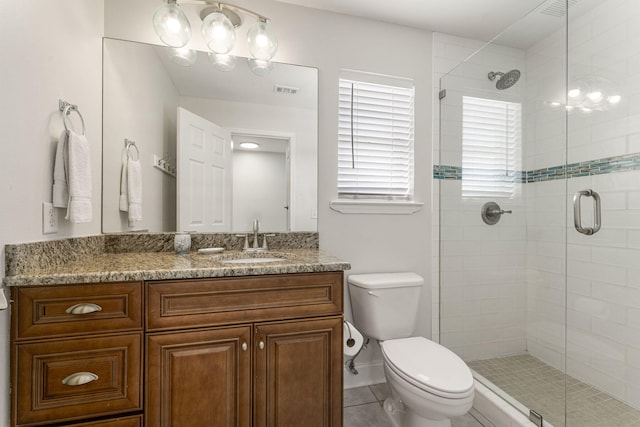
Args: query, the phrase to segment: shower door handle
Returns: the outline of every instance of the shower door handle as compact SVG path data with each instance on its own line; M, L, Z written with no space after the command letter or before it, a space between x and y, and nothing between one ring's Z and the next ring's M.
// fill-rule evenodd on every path
M586 235L592 235L598 232L601 227L601 200L599 194L590 189L588 190L583 190L579 191L575 194L573 199L574 215L574 225L577 231ZM593 227L582 227L581 210L581 198L584 196L589 197L593 197L594 201L594 223Z

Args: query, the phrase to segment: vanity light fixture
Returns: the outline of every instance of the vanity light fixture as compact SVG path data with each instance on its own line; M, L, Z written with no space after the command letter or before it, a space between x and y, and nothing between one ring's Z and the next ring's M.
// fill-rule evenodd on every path
M226 55L233 49L236 39L235 29L242 25L242 15L246 15L257 20L247 32L248 49L254 59L270 62L277 50L278 42L275 34L271 28L269 19L252 11L235 5L207 0L166 0L166 4L162 5L154 14L153 21L155 32L166 45L178 48L186 46L191 36L191 25L184 12L180 9L179 4L188 4L205 5L206 7L200 11L200 17L202 21L201 32L204 41L213 54Z

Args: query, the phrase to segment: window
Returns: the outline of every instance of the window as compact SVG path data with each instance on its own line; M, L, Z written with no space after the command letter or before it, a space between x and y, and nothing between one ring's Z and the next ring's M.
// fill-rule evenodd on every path
M393 86L347 79L339 79L339 130L338 153L338 195L340 199L386 199L411 200L413 196L414 97L413 83L405 85L411 87Z
M521 128L521 104L496 100L463 96L462 173L462 196L467 198L480 197L505 198L513 198L516 192L517 170L520 166Z

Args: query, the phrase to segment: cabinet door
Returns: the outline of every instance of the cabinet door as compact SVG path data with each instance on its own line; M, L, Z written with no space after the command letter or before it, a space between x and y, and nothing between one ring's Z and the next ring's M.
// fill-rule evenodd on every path
M147 336L147 386L145 422L147 427L191 427L195 426L222 427L249 427L251 422L251 395L250 391L251 371L250 340L251 330L249 326L224 328L160 334Z
M342 425L342 316L312 320L256 324L254 339L255 357L254 422L255 427L270 426L338 427Z

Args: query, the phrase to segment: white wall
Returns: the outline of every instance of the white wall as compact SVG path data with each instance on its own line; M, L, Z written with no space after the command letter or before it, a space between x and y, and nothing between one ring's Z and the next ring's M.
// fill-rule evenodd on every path
M180 102L181 106L211 121L232 131L241 130L260 132L271 132L292 138L291 148L293 156L292 168L291 172L294 191L292 215L293 231L317 231L317 219L312 217L317 205L317 155L318 145L317 138L318 132L317 111L307 109L220 100L203 98L181 97ZM234 223L234 230L239 231Z
M108 232L120 232L136 230L163 231L176 231L176 179L152 166L154 155L165 158L170 155L175 165L176 153L176 117L179 95L155 51L147 46L108 40L105 50L104 88L110 88L104 99L103 171L103 231ZM139 151L142 170L142 220L129 224L127 212L119 211L121 161L124 139L134 140Z
M1 3L0 26L2 34L0 43L3 65L0 69L4 100L0 107L0 128L3 134L3 141L0 145L0 168L3 177L0 190L0 245L100 233L101 121L102 100L101 95L101 49L103 30L103 0L59 0L51 3L35 0L3 1ZM52 201L52 181L55 144L63 128L61 114L58 110L59 97L78 105L86 124L86 133L91 149L93 223L73 225L63 219L64 213L60 211L59 233L51 235L42 235L42 201ZM2 311L0 315L0 382L0 425L9 425L9 311ZM3 277L5 260L3 250L0 262Z

